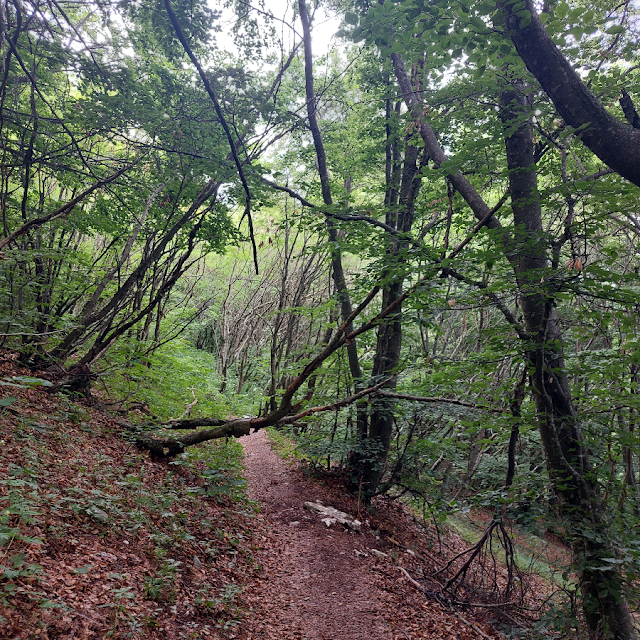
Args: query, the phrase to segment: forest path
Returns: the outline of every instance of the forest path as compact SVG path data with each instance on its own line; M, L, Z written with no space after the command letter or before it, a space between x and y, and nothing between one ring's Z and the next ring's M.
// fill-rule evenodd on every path
M369 553L369 548L377 546L373 535L351 533L338 524L328 529L318 516L302 508L304 502L320 500L326 505L341 507L331 500L329 490L301 477L272 451L265 430L240 439L245 451L246 474L249 484L249 496L261 504L260 516L266 529L263 542L269 553L258 553L263 568L261 581L251 587L247 597L256 613L247 620L246 640L296 639L305 640L382 640L411 637L402 629L392 629L389 622L393 617L391 602L385 602L386 592L375 586L370 566L373 557L356 556L355 549Z

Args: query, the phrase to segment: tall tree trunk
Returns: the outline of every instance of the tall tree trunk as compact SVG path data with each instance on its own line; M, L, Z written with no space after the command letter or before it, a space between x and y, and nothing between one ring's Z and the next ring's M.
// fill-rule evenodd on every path
M629 640L636 637L630 613L624 595L623 579L618 567L605 560L616 557L616 550L609 544L604 504L591 468L581 429L580 418L574 409L562 348L562 336L553 298L553 292L548 290L543 278L548 265L543 232L541 202L538 194L532 128L528 115L528 101L519 85L501 95L501 117L508 133L505 139L515 232L511 258L518 283L520 302L531 343L527 353L531 370L531 383L536 405L539 427L550 477L558 499L568 536L572 543L582 596L585 619L594 637L619 640Z
M393 171L387 189L389 208L386 215L386 223L406 235L393 237L389 240L388 253L388 265L382 277L390 282L384 288L382 294L382 310L386 309L402 295L405 276L406 252L409 247L408 235L411 230L414 218L414 205L421 183L421 176L418 165L419 149L409 137L406 144L401 183L398 196ZM371 415L368 436L368 444L375 444L365 455L362 473L362 485L366 496L370 496L376 492L383 476L390 448L393 430L395 403L394 399L382 397L375 400L374 409ZM375 383L396 373L400 362L402 342L402 305L399 304L393 314L384 319L378 330L372 376ZM386 388L395 388L396 382L395 378L387 383Z
M317 103L314 90L312 45L311 36L311 26L305 0L298 0L298 4L303 31L303 37L305 64L305 85L309 126L312 133L317 159L323 201L326 206L331 206L333 202L329 174L321 131L317 119ZM340 246L336 227L331 218L326 216L326 225L330 246L329 250L334 284L341 316L344 321L351 316L353 309L345 277ZM356 393L364 388L363 383L363 374L358 355L356 340L352 339L346 344L350 373L353 379ZM358 403L357 408L357 427L359 434L367 431L366 403ZM351 332L353 328L350 323L345 330L347 334Z
M640 131L627 122L622 122L609 113L589 89L546 31L538 16L534 0L524 0L524 7L507 1L499 5L507 21L510 36L518 53L529 70L536 78L567 124L581 130L580 139L593 153L610 167L634 184L640 187ZM528 12L531 18L528 22L522 19L523 12Z

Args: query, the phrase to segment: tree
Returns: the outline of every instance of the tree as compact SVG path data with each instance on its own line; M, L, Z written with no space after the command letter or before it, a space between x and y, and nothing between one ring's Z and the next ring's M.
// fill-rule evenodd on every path
M506 22L507 31L520 57L551 99L564 121L578 132L583 143L606 164L635 185L640 187L640 128L635 122L633 104L625 88L621 88L622 96L621 103L629 104L630 122L623 122L610 114L582 80L546 31L531 0L526 0L524 6L516 9L515 4L504 3L499 9ZM620 33L616 27L611 33ZM623 26L617 26L624 31Z
M295 425L333 442L339 433L354 485L368 498L381 492L416 495L440 511L480 502L494 507L495 516L481 544L491 539L506 514L524 520L520 506L560 515L561 532L572 542L586 621L592 635L628 639L634 634L624 592L634 567L622 570L637 520L638 319L637 314L637 187L600 165L601 160L636 184L632 39L619 30L629 23L629 8L544 7L554 45L531 4L363 2L346 12L344 30L364 45L320 59L313 57L312 29L318 5L298 0L299 37L268 74L248 70L212 50L207 29L216 16L201 2L189 7L166 0L122 6L126 35L93 41L89 18L46 6L58 20L49 40L47 19L23 18L21 4L9 9L7 26L11 38L1 95L0 136L5 160L0 178L7 280L2 301L9 333L24 333L22 351L30 358L76 362L76 382L89 379L103 354L118 340L143 341L152 350L177 286L206 255L240 239L229 216L237 210L247 222L255 272L237 298L233 274L198 343L219 353L223 384L235 365L241 388L251 360L269 365L267 400L253 418L172 420L165 427L191 432L170 438L138 433L138 443L159 456L171 456L208 439L242 435L269 425ZM260 240L272 231L252 227L262 205L276 216L289 197L297 202L294 216L287 215L262 264ZM98 44L108 47L133 46L120 64L110 67ZM618 95L620 82L626 124L603 109ZM259 24L247 16L247 45L257 57ZM64 42L73 35L83 42L84 58ZM73 82L65 84L64 65L77 65ZM569 64L592 66L580 79ZM595 25L584 37L578 18ZM616 398L613 407L603 406L600 397ZM99 25L109 27L109 14L101 14ZM310 419L331 412L332 422ZM40 71L50 57L59 62Z
M495 240L514 270L526 328L520 326L516 318L507 311L506 316L524 343L538 415L539 426L551 479L563 505L563 511L576 552L581 581L585 617L593 633L602 632L613 638L635 638L632 621L624 597L621 576L608 564L615 551L606 542L605 509L595 482L581 428L581 419L574 409L562 349L562 336L555 307L557 292L563 288L548 275L550 262L546 254L541 205L537 186L532 126L526 120L527 99L522 81L515 80L514 87L501 91L500 110L505 127L506 156L509 173L509 189L514 219L514 236L502 230L501 225L466 177L460 171L448 173L448 178L456 187L481 223L489 223L495 232ZM402 95L420 126L426 149L436 166L448 167L452 164L444 154L426 117L422 101L413 88L402 57L385 35L379 42L385 50L389 47ZM585 126L582 136L586 143L622 173L629 172L611 154L612 147L622 148L620 139L610 135L605 142L601 126L593 136ZM613 126L614 118L608 117L608 134L620 131L627 144L635 135L628 125ZM555 93L551 95L558 107L559 96L571 83L561 82L556 77L550 81ZM385 5L381 15L390 15L393 27L387 28L392 34L403 33L402 24ZM517 23L527 32L530 11L518 12ZM445 272L471 284L471 279L446 268ZM529 46L528 55L541 64L542 57ZM566 81L568 63L561 67L556 61L555 71L560 67ZM567 239L562 239L553 247L556 254ZM374 34L384 33L378 20ZM523 44L518 31L513 42ZM574 118L569 124L586 125ZM576 112L575 99L570 107ZM551 261L557 269L557 258ZM547 72L552 71L547 60Z

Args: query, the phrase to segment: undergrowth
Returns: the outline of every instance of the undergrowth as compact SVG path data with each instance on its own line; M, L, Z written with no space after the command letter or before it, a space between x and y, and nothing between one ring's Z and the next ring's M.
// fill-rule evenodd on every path
M289 435L289 432L273 427L266 428L266 430L270 443L277 454L283 459L288 461L298 459L304 459L305 457L300 450L298 443Z
M159 348L154 354L142 357L124 345L110 355L111 361L104 376L104 382L110 396L120 400L125 407L133 402L145 404L149 412L163 420L180 417L185 411L186 406L197 400L190 411L189 417L203 417L224 418L230 415L241 415L255 411L254 403L255 397L251 394L225 394L220 392L221 379L216 369L216 360L213 354L193 348L185 340L177 339Z
M156 463L121 437L109 419L71 397L54 397L27 387L10 388L16 399L9 410L0 408L0 638L106 637L121 638L155 637L196 639L227 635L241 621L247 609L242 600L242 583L259 569L253 560L251 522L256 510L245 494L242 447L238 441L215 441L191 449L171 462ZM183 371L174 387L175 399L191 378Z

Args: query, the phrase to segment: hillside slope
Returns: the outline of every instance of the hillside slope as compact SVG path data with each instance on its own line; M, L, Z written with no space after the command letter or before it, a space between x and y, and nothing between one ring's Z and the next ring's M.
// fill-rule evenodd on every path
M47 381L19 367L12 352L0 352L0 558L0 639L97 638L241 638L245 640L304 638L311 640L478 638L497 637L495 605L475 609L455 604L442 590L442 578L433 578L449 559L468 548L462 538L426 528L398 503L380 498L368 512L345 489L340 477L310 478L299 464L287 464L272 451L264 431L236 441L207 443L170 462L152 460L147 452L139 452L115 420L77 397L46 392ZM357 516L364 522L362 533L351 533L337 524L328 529L319 517L302 509L307 501L320 501ZM497 580L503 580L505 569L497 567ZM248 495L242 473L249 478Z
M62 395L51 395L16 364L12 354L3 352L0 364L0 395L17 399L0 413L0 637L27 639L128 637L163 638L215 638L223 629L231 632L243 616L242 583L257 570L251 553L253 506L239 498L237 474L241 456L239 443L213 443L173 462L156 462L134 448L111 419L78 400Z

